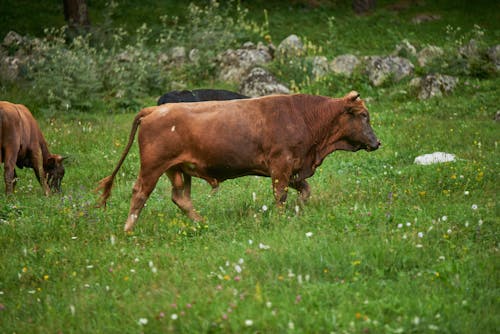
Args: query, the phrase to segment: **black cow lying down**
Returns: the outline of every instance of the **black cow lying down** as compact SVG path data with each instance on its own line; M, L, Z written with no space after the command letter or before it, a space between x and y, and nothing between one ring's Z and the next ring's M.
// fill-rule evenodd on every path
M166 93L159 98L156 105L161 105L167 103L192 102L196 102L218 100L224 100L245 99L250 97L234 92L225 90L215 89L198 89L190 91L188 90L178 91L173 91Z

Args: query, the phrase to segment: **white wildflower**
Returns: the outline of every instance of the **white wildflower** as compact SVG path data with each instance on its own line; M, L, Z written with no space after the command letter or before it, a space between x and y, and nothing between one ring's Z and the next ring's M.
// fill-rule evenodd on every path
M259 243L259 249L261 249L265 250L270 249L270 246L268 245L262 244L264 243Z

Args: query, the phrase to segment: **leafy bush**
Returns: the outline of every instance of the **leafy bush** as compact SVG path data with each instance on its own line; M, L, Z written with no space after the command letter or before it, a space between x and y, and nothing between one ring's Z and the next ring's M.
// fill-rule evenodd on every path
M486 41L486 31L478 25L474 25L472 30L463 32L460 27L446 26L446 43L443 48L444 50L444 56L434 60L428 68L437 72L441 72L457 76L468 76L482 78L493 77L496 73L493 63L488 58L488 45Z
M103 61L101 72L105 95L111 99L115 99L113 105L126 108L137 108L140 104L140 98L152 93L158 94L166 84L169 75L162 74L162 70L158 61L157 53L146 46L151 31L145 24L136 31L134 41L130 44L123 45L120 42L126 33L122 30L118 30L115 34L115 44L109 49L102 51Z
M205 7L199 7L190 3L186 19L190 24L182 24L177 17L162 16L162 30L157 37L145 23L130 36L122 27L114 28L110 20L118 4L112 2L108 5L105 24L93 32L71 38L67 27L45 30L45 36L37 42L29 61L26 77L32 93L39 104L52 111L89 111L98 100L109 100L112 107L134 109L141 105L141 100L152 95L159 95L166 91L177 87L195 86L214 77L216 55L229 47L235 46L246 40L254 40L267 32L265 23L262 27L247 19L247 11L233 2L222 9L217 1L213 1ZM198 53L195 60L182 59L179 63L170 58L172 47L181 46L190 51Z
M95 48L91 47L89 43L89 36L78 36L67 44L65 38L66 27L59 29L47 29L45 38L40 41L34 55L29 59L27 75L31 82L33 93L48 106L65 111L72 109L88 110L91 106L90 98L102 91L102 83L100 79L100 56Z

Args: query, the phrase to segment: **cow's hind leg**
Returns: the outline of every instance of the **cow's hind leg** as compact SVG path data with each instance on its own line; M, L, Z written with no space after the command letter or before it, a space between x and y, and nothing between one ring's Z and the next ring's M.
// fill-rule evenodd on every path
M157 172L147 173L143 173L142 168L139 176L134 185L130 208L127 220L125 224L124 230L127 232L132 230L138 218L140 213L143 208L145 203L154 189L156 185L161 174Z
M17 179L17 176L15 170L16 157L6 150L5 154L4 155L4 175L5 189L5 193L8 195L13 193Z
M202 218L195 210L190 197L191 187L191 176L179 170L170 170L166 172L172 184L172 200L188 217L194 221L201 221Z

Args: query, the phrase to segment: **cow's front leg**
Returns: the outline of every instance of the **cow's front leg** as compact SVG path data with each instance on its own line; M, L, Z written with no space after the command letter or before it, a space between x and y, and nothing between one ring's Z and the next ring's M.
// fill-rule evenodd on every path
M135 184L134 183L132 198L130 204L130 208L127 220L124 227L124 231L127 232L132 230L143 208L145 203L154 189L156 185L159 178L159 175L151 173L152 174L144 173L140 172ZM147 177L142 176L147 174Z
M307 181L305 180L302 180L298 181L292 181L289 186L295 189L299 192L299 198L302 203L306 202L310 196L311 192L310 187Z
M277 175L272 176L273 192L275 199L275 200L277 207L281 209L284 208L287 198L288 193L289 177L286 176L282 174L282 175L277 176Z
M46 196L49 196L50 192L50 189L48 185L47 178L43 165L43 158L42 154L41 149L37 149L39 150L33 155L32 163L36 177L43 189Z

